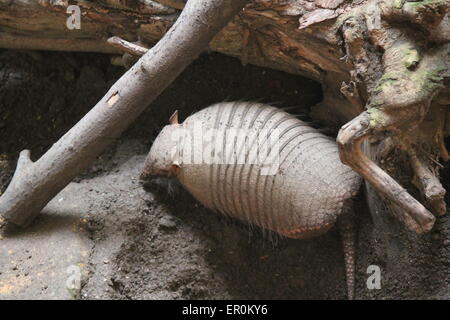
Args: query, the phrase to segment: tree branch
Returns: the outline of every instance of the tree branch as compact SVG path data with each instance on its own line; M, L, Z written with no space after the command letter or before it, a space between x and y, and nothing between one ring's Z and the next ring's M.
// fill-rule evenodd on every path
M122 51L139 57L147 53L148 49L139 45L126 41L118 37L115 36L108 39L107 42L114 47Z
M337 140L340 152L341 161L348 165L363 177L382 195L404 210L405 214L402 220L408 228L418 233L429 232L433 226L435 221L434 216L419 202L415 199L399 184L383 170L372 161L362 152L361 145L364 140L374 132L371 126L371 114L366 111L342 127L339 133Z
M37 162L31 163L27 160L29 152L23 152L16 172L8 188L0 198L0 214L9 221L25 227L44 207L50 200L84 169L117 137L132 123L147 106L152 101L206 48L211 40L226 24L246 4L247 0L189 0L180 16L168 33L116 82L94 108L44 154Z

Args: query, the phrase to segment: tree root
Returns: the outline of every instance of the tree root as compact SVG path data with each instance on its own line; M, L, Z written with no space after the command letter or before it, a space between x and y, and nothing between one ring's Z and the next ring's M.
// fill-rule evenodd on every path
M362 113L343 127L339 133L337 141L340 151L341 161L351 167L362 176L381 194L401 208L408 214L403 221L410 229L418 233L428 232L433 226L435 219L433 215L419 202L415 199L401 186L384 171L362 153L361 145L364 139L373 134L370 124L370 115L367 111Z
M363 140L391 136L395 147L403 149L409 155L411 168L414 172L413 184L419 189L428 207L437 215L444 215L446 210L444 200L445 190L441 184L437 175L438 171L422 159L433 156L448 159L448 154L443 146L443 132L442 117L436 116L437 108L431 108L434 98L446 89L443 84L448 69L448 45L432 46L428 44L426 38L410 34L394 26L395 22L406 21L423 25L428 31L437 27L448 10L448 1L429 1L407 2L403 1L382 1L378 7L372 7L370 14L364 12L364 17L351 17L342 23L342 33L346 48L347 59L355 67L353 81L365 83L367 91L366 111L342 127L337 139L342 161L350 166L364 177L377 191L401 210L397 216L408 228L418 233L429 231L433 226L435 219L431 213L381 168L362 153L361 144ZM383 52L381 63L382 70L371 70L371 54L381 48ZM355 34L367 34L375 47L368 48L358 44ZM430 13L437 10L440 14L433 14L434 20L428 18ZM434 125L425 124L425 118L430 118ZM346 95L348 100L354 104L354 96Z
M409 22L426 29L427 31L431 32L437 28L449 10L449 2L445 0L429 0L421 1L413 0L415 1L407 0L386 0L381 3L381 17L387 21L400 22Z
M409 155L411 164L415 174L413 181L414 185L419 189L424 196L426 202L434 213L441 216L446 213L446 205L444 199L446 191L443 187L438 178L424 161L419 158L413 148L408 148L407 151Z

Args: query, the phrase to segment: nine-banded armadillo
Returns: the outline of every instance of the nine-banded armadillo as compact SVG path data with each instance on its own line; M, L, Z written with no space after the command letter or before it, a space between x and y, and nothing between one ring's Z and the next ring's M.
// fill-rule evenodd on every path
M290 114L272 106L253 102L224 102L213 105L190 116L180 125L176 112L170 121L170 125L165 126L154 142L145 162L142 177L157 176L176 176L185 188L206 207L222 213L276 232L290 238L303 238L315 236L327 232L337 221L341 226L347 274L348 297L353 298L354 274L354 249L351 222L351 198L358 192L361 182L359 176L348 167L340 162L336 142Z

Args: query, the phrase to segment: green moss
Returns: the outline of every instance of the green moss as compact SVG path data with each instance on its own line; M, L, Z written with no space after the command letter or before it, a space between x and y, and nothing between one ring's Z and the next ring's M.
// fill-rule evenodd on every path
M398 76L394 73L389 72L384 74L383 75L379 80L377 85L374 90L373 94L379 93L383 91L388 87L390 86L394 86L398 81Z
M394 0L393 7L394 5L394 8L398 9L402 9L404 2L404 0Z
M442 87L443 87L443 78L442 73L447 69L444 63L437 64L433 69L426 69L419 71L415 72L411 80L412 81L416 82L419 90L418 92L419 96L425 97L434 91Z
M372 98L370 102L368 107L371 108L376 108L384 104L384 101L380 99L376 99Z
M67 288L67 290L69 294L73 300L76 300L80 298L80 291L79 289Z
M386 126L386 118L384 112L374 107L372 107L367 111L370 116L370 121L369 119L370 126L371 128L382 127Z
M407 5L412 7L415 8L423 6L438 5L446 1L444 0L422 0L424 1L420 1L408 2Z
M405 49L404 54L404 64L407 69L411 69L415 68L418 64L420 60L420 57L418 51L415 49Z

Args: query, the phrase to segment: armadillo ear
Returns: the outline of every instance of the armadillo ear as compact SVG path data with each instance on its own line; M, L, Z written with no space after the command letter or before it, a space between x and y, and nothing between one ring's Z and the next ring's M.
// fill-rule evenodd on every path
M172 164L169 172L173 175L176 176L177 176L181 168L178 164Z
M172 166L180 167L180 161L177 159L173 161Z
M179 124L178 111L179 110L176 110L169 119L169 124L173 125L174 124Z

